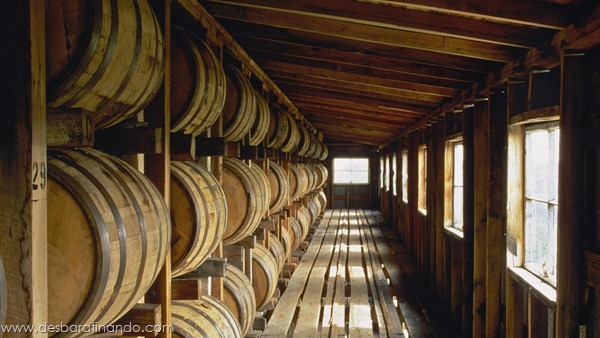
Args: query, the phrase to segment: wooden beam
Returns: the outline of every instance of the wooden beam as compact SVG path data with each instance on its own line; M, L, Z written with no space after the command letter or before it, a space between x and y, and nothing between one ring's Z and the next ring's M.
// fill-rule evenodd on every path
M373 99L379 99L391 101L397 101L409 104L413 104L419 106L431 107L433 109L443 103L443 98L439 97L436 99L418 93L389 90L379 90L379 88L353 83L344 82L332 79L319 79L311 81L304 81L286 78L273 77L282 88L292 87L309 88L320 90L328 90L333 92L364 96Z
M423 60L405 60L401 58L403 56L390 56L386 57L342 50L332 47L309 45L305 43L267 39L259 37L243 36L236 36L236 39L255 59L259 52L279 55L283 57L293 56L306 59L321 61L333 61L340 64L362 66L387 71L393 74L401 73L415 75L437 79L443 79L456 81L458 83L467 83L479 80L483 74L479 72L464 70L459 70L439 65L429 65Z
M494 93L489 98L489 137L488 187L488 208L487 212L488 224L487 230L486 287L486 308L485 312L486 320L486 337L497 338L501 337L501 322L502 302L501 295L503 270L507 267L505 262L506 252L506 218L507 178L506 174L507 162L507 145L508 99L506 93Z
M44 13L45 1L15 1L1 2L0 9L1 13L11 13L2 20L0 32L0 71L3 79L0 92L3 108L0 117L0 203L0 213L2 220L0 224L0 251L4 264L8 294L6 325L29 325L37 327L48 322L47 285L47 204L46 119L46 73L44 32L45 20ZM47 337L46 333L35 332L27 337Z
M474 108L469 108L464 110L463 140L464 143L463 192L464 199L463 204L463 241L462 245L463 249L463 269L462 288L463 292L462 327L462 332L464 336L472 337L473 323L473 297L474 283L473 279L474 275L474 237L475 231L474 208L474 181L475 165L474 158L475 154L474 123Z
M455 79L448 79L443 76L443 68L437 67L440 71L439 76L426 76L404 72L399 72L389 69L374 68L368 61L366 65L358 65L341 62L340 57L333 54L351 55L355 55L347 52L328 53L322 59L310 58L289 54L285 54L273 51L266 51L249 49L249 51L259 65L265 69L271 75L272 71L285 71L287 68L282 68L283 64L290 64L303 66L311 68L316 68L314 72L308 73L317 76L324 70L347 73L370 78L381 79L385 82L397 82L395 86L400 86L409 84L407 90L411 86L422 86L417 90L427 92L436 93L440 92L440 95L455 95L455 91L459 89L463 89L473 82L480 80L482 76L469 76L470 73L464 74L467 76L461 80ZM270 64L277 61L280 65L277 69L277 64ZM425 64L423 68L433 67ZM409 67L413 69L422 69L419 67ZM273 68L269 71L267 66ZM451 70L453 72L459 72L461 71ZM474 79L471 81L467 80L470 78ZM398 63L403 61L396 60Z
M486 329L485 325L486 303L486 284L487 234L488 222L487 218L488 198L488 164L489 159L488 155L489 111L489 106L487 101L484 101L475 103L474 111L473 136L473 158L474 164L473 189L473 220L474 224L473 233L473 248L474 252L473 257L473 337L481 337L485 336Z
M410 123L403 123L391 124L387 122L379 122L370 120L368 117L348 117L341 114L332 115L332 114L326 112L308 113L305 111L302 113L312 122L318 122L340 124L348 124L359 125L363 126L367 128L375 128L379 130L386 131L394 133L398 131L401 126L408 126Z
M145 155L144 162L145 173L156 186L165 200L166 206L170 207L170 109L171 103L170 99L171 39L171 0L166 0L154 3L164 34L165 62L163 82L155 100L156 106L145 110L146 118L151 127L162 128L162 153L154 155ZM171 255L170 250L166 256L164 265L159 273L149 294L154 294L154 299L150 300L161 305L161 323L167 326L171 325ZM159 338L172 338L171 330L161 330Z
M455 69L487 73L497 70L503 64L497 61L475 59L463 56L446 54L430 51L381 44L368 41L360 41L328 35L261 25L253 23L231 20L223 18L219 20L236 38L245 37L252 37L298 44L322 48L330 48L334 45L337 50L387 58L393 57L402 60Z
M405 113L393 114L376 112L358 108L354 108L350 106L343 107L318 103L299 101L301 100L295 100L296 104L306 116L308 119L309 115L317 115L340 116L349 117L366 118L370 120L390 125L397 123L412 123L422 114L409 114Z
M528 0L517 3L503 3L501 7L492 2L482 2L475 0L463 0L458 2L450 0L389 0L387 1L375 1L378 3L383 3L396 6L406 6L406 7L420 10L440 12L447 14L471 17L499 22L503 22L538 27L545 27L553 29L560 29L564 27L577 17L580 13L568 6L555 4L548 2L540 2L532 0Z
M558 193L560 197L561 211L558 216L557 251L557 296L556 331L558 336L571 337L578 335L579 329L582 286L583 262L584 222L584 208L585 174L584 161L585 135L580 131L583 130L586 112L584 98L585 89L584 78L585 71L584 64L584 56L580 53L572 53L564 52L561 56L561 96L560 103L561 111L560 130L561 134L559 156L559 180Z
M234 2L250 8L262 8L282 12L299 12L306 16L325 17L343 21L357 23L366 22L371 25L382 27L388 27L416 32L423 32L450 37L458 37L466 39L520 47L533 47L544 38L560 28L553 29L536 27L536 28L519 25L511 25L494 21L488 21L436 11L425 11L412 7L396 6L354 1L350 2L340 0L324 2L316 0L283 2L275 0L244 0ZM230 1L213 0L209 2L224 3L233 3ZM539 7L538 3L530 1L528 5Z
M359 95L350 97L331 90L320 90L308 88L295 87L286 88L286 90L294 101L305 102L312 102L331 106L344 107L348 107L380 113L384 115L395 115L404 116L420 115L424 116L431 108L427 106L420 106L389 100L379 100Z
M360 67L348 65L342 65L327 61L317 61L292 57L288 58L273 57L268 59L258 59L262 67L268 71L275 71L281 76L284 74L293 74L292 78L305 79L310 77L325 78L329 78L347 82L358 83L384 88L394 88L403 91L408 91L445 97L453 97L457 92L456 88L442 86L436 83L436 79L432 79L425 84L414 78L403 80L402 74L395 74L391 72L381 71L367 67ZM444 80L437 80L437 82L444 82Z
M549 69L556 67L560 64L560 54L563 49L585 50L590 49L600 44L600 20L596 19L600 16L600 6L588 12L589 14L571 24L561 31L554 35L549 42L543 43L529 51L524 55L508 63L499 70L489 74L485 80L479 83L474 84L471 88L465 89L460 95L456 96L452 103L447 104L433 111L412 127L403 132L399 137L403 135L419 128L429 120L452 109L455 106L466 100L472 99L476 94L486 92L491 88L502 84L514 76L526 76L533 68L538 67Z
M274 12L268 9L243 7L234 4L219 4L211 2L207 4L208 11L217 18L224 18L257 23L265 25L351 39L361 41L368 41L395 46L432 51L448 54L464 56L479 59L504 62L508 62L520 53L521 48L495 45L490 43L469 40L453 37L445 37L437 35L419 32L413 32L385 27L378 27L363 23L351 23L320 17L308 16L301 13L281 12Z

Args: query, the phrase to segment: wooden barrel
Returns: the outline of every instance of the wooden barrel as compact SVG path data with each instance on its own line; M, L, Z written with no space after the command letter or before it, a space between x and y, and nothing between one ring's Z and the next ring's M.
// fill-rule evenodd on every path
M281 147L281 151L288 153L295 151L299 145L300 141L300 130L295 120L290 114L286 112L284 114L288 121L290 127L288 133L284 142Z
M269 161L269 170L267 175L270 189L270 195L269 214L272 214L282 209L288 202L290 194L290 186L289 177L286 171L274 161ZM265 163L261 161L256 163L262 166Z
M311 145L311 141L310 134L306 127L301 123L298 124L298 125L300 132L300 140L299 145L297 150L297 154L300 156L305 156L309 149Z
M173 337L188 338L204 337L239 338L243 337L241 330L237 321L231 312L223 303L216 299L208 296L202 296L201 300L187 300L173 301L171 306L173 333Z
M290 223L290 229L291 231L289 232L291 241L290 240L291 246L291 252L292 252L298 248L300 244L303 240L303 231L302 226L299 221L297 217L291 217L290 219L289 217Z
M8 297L7 284L2 260L0 257L0 325L4 325L6 321L7 309ZM0 329L0 337L2 337L4 332Z
M290 168L289 178L290 186L290 195L293 200L297 200L305 194L308 188L308 183L309 185L307 173L297 165L291 165Z
M144 108L154 96L162 83L164 63L163 39L161 29L151 8L146 0L122 0L118 1L99 0L95 1L49 1L46 6L46 51L48 86L47 99L49 108L83 108L93 113L96 127L107 127L115 124Z
M308 209L304 206L297 202L293 203L298 207L297 214L297 218L300 225L301 231L300 242L304 241L304 240L308 234L309 229L312 223L312 221L310 213Z
M223 117L223 135L226 140L231 141L239 141L250 132L256 118L256 96L249 80L239 69L231 65L225 65L226 85L226 94L225 101L222 113Z
M168 210L162 196L151 182L134 168L117 158L92 149L52 151L48 154L48 304L49 323L56 323L87 325L92 323L107 324L118 318L131 308L148 290L164 264L171 238L171 227Z
M310 214L311 224L315 222L320 214L321 208L317 199L310 199L307 203L306 208L308 209Z
M197 135L208 129L217 119L222 111L225 99L225 75L222 65L209 46L191 32L175 27L173 31L173 37L171 47L171 125L171 132L181 131Z
M271 191L268 177L263 168L260 162L253 162L249 165L250 171L254 173L254 177L258 182L258 186L257 184L258 190L255 192L261 195L264 203L263 208L261 214L262 216L266 216L268 212L271 198Z
M311 167L313 167L313 171L316 175L316 179L315 190L324 186L328 178L328 171L326 167L324 165L320 164L316 164Z
M278 275L282 270L286 259L285 254L285 249L283 244L273 233L269 232L269 250L276 260L278 269L277 271Z
M257 244L253 250L252 261L252 284L254 289L256 300L257 309L259 309L266 305L273 295L277 286L278 278L278 268L276 259L263 245Z
M256 146L262 143L266 137L268 133L269 129L270 115L270 111L269 106L264 98L258 92L254 91L256 98L257 107L256 112L256 118L254 123L250 132L250 136L249 143L252 146Z
M194 162L188 161L184 162L171 162L170 205L172 229L171 256L172 277L183 275L197 268L216 248L221 241L224 233L227 221L227 206L224 192L216 178L208 171Z
M320 154L317 158L322 161L324 161L328 156L329 152L327 146L323 143L321 142L322 149Z
M318 194L317 196L318 200L319 198L320 204L323 210L326 209L327 205L327 198L325 193L322 189Z
M317 178L316 174L311 166L308 165L303 163L298 163L298 167L305 172L307 179L307 185L305 189L304 194L306 194L315 189L316 189Z
M278 109L270 109L270 117L268 130L267 137L268 143L267 141L268 147L278 149L283 145L285 141L291 127L290 126L289 119L287 118L286 113Z
M284 250L284 256L283 254L284 263L291 253L293 249L293 241L292 236L288 230L284 227L282 227L281 230L281 242L283 246Z
M319 143L320 143L316 135L309 133L309 147L305 155L305 157L311 158L315 158L317 153L319 150Z
M225 276L223 279L223 302L237 320L240 325L242 336L251 330L256 312L256 301L254 291L251 285L252 284L250 280L241 270L230 264L227 264Z
M256 171L251 169L245 163L238 159L232 158L223 158L222 183L222 187L225 193L228 207L227 220L227 224L223 239L223 244L228 245L238 242L254 232L258 226L269 205L269 195L258 193L269 189L266 185L268 180L263 172L264 178Z

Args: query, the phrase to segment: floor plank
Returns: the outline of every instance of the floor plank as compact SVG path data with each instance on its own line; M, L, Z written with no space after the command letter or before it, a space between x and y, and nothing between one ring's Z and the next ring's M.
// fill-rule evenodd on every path
M427 318L411 283L409 262L402 256L402 247L397 238L388 228L382 228L384 223L379 212L368 210L341 210L326 210L316 229L313 237L296 270L290 279L288 287L281 297L271 316L262 337L379 337L404 337L407 331L411 337L435 337L435 330Z

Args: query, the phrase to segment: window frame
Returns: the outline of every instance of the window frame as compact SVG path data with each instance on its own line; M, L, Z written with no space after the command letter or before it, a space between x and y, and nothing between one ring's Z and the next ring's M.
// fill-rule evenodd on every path
M336 157L332 159L333 179L333 185L369 185L371 182L370 172L371 172L370 164L370 160L369 157L351 157L339 156L341 157ZM336 159L347 159L354 160L359 159L368 161L367 162L367 171L366 169L367 177L367 182L361 182L357 183L351 182L336 182L336 163L335 165ZM360 170L361 172L364 170ZM352 172L352 170L349 171Z
M454 221L456 210L455 206L456 178L456 159L455 152L457 144L461 144L463 147L463 158L461 172L463 172L463 181L464 179L464 141L461 135L450 139L447 139L445 143L444 188L444 224L445 228L456 231L462 234L464 225L464 213L461 209L463 227L457 227ZM464 180L463 183L463 202L462 206L464 211Z
M408 178L408 149L404 148L401 152L401 200L406 204L408 204L409 199Z
M417 159L418 171L418 182L417 191L418 197L417 204L417 208L422 215L427 215L427 157L428 149L426 144L423 144L418 147Z
M526 134L526 128L537 125L547 125L551 123L557 124L556 128L560 129L558 115L546 116L541 120L523 119L518 115L511 118L511 123L508 128L508 147L507 151L508 161L507 182L512 182L507 187L507 269L530 276L529 280L539 280L539 284L526 282L528 286L535 289L549 299L555 299L556 279L545 277L526 265L526 236L525 232L526 220L526 171L525 154L526 146L525 142ZM561 142L559 138L556 150L559 151ZM554 261L558 261L558 250ZM539 287L544 285L548 287Z

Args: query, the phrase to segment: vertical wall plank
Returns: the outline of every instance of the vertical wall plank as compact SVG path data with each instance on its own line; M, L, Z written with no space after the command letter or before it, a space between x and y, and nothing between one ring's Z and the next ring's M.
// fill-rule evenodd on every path
M584 57L580 54L571 54L564 51L561 55L561 97L560 101L561 113L560 125L559 182L559 203L557 257L557 309L556 313L557 335L563 337L578 337L579 333L581 286L583 251L584 203L583 199L584 183L584 135L583 131L585 110L584 105Z
M463 298L462 328L464 336L472 336L473 310L473 271L474 265L473 257L474 251L473 247L474 235L474 156L474 109L470 108L464 110L463 138L464 150L464 165L463 169L464 179L463 193L464 199L463 212L464 216L463 235Z
M524 299L523 290L521 286L511 278L507 276L506 289L506 338L519 338L523 337L524 309Z
M486 281L487 223L488 172L488 138L489 116L489 106L487 101L475 103L473 121L473 159L474 163L473 180L473 252L473 337L485 337Z
M492 338L500 337L501 331L500 327L502 274L504 266L502 257L506 256L506 195L507 183L506 179L507 157L507 126L508 120L507 97L506 93L495 93L490 96L489 101L490 116L489 121L489 145L488 180L487 241L486 276L486 329L485 336Z
M3 1L0 5L0 12L10 14L3 16L0 32L1 45L0 52L0 72L2 76L0 95L2 106L0 118L0 250L6 272L8 295L7 324L19 324L40 325L47 322L47 281L46 254L47 250L46 207L47 190L46 177L46 86L44 23L44 1ZM14 334L10 337L48 337L42 333Z
M157 95L157 101L163 103L154 109L148 110L145 115L147 121L153 126L162 127L163 152L160 154L151 154L145 155L144 163L145 173L157 187L164 197L168 208L170 203L170 102L170 75L171 59L170 54L171 46L171 0L162 0L153 2L156 6L157 14L162 25L164 36L165 60L165 65L163 83ZM171 255L169 250L166 257L165 264L161 270L153 286L155 297L152 301L159 301L161 305L161 323L164 325L171 325ZM159 337L164 338L170 338L173 333L169 330L164 330L159 333Z
M435 233L435 244L434 248L435 252L435 289L439 300L443 299L445 278L444 273L444 221L445 191L444 183L445 161L445 121L441 117L436 126L436 131L434 151L435 161L435 211L434 229Z

